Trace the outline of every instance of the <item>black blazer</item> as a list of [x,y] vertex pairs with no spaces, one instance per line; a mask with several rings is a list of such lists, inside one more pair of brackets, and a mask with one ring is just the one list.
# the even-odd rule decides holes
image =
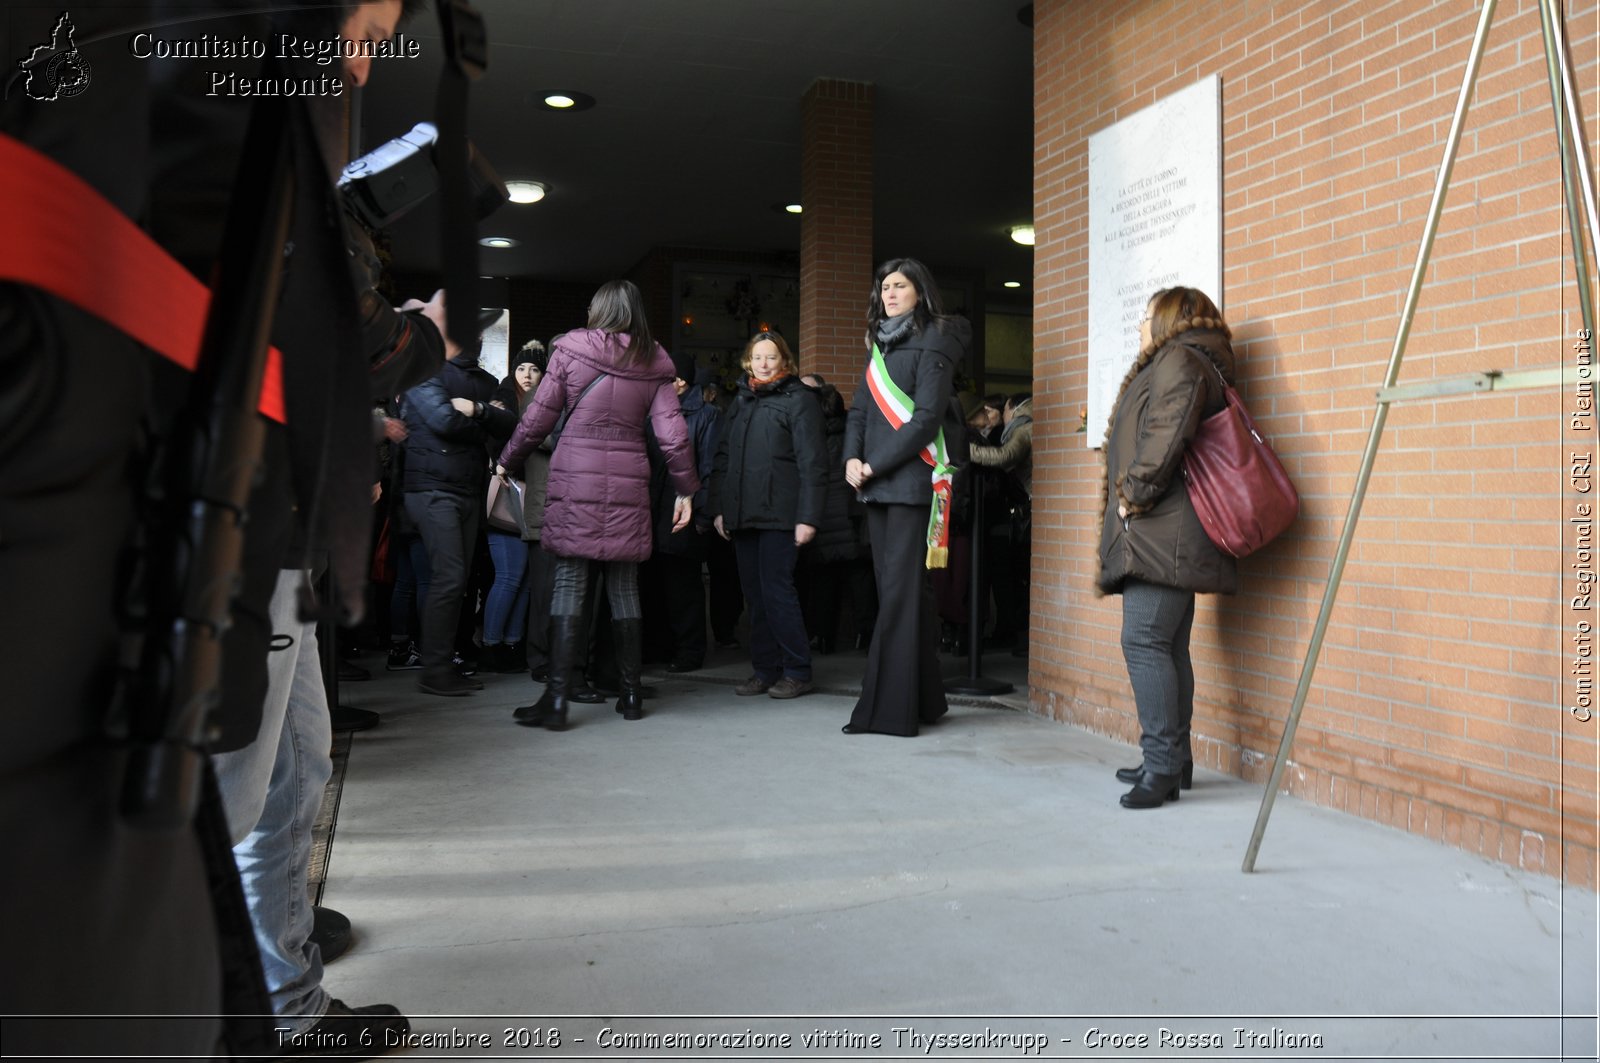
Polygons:
[[866,503],[929,504],[932,496],[931,467],[919,457],[922,448],[933,440],[942,426],[946,429],[946,443],[956,461],[965,438],[958,414],[952,423],[950,416],[956,370],[970,344],[971,326],[962,318],[949,318],[941,329],[934,325],[895,344],[883,354],[890,378],[914,400],[912,419],[896,431],[877,407],[863,374],[848,415],[844,459],[859,458],[871,467],[873,475],[858,496]]

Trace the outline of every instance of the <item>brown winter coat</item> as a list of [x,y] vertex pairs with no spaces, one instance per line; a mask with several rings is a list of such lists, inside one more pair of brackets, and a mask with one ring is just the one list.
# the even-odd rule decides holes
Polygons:
[[[1231,384],[1234,372],[1234,355],[1225,334],[1215,329],[1191,329],[1173,336],[1158,348],[1139,356],[1125,379],[1109,424],[1103,455],[1106,467],[1097,585],[1099,593],[1120,593],[1125,581],[1131,578],[1199,593],[1234,593],[1237,588],[1236,562],[1208,539],[1190,502],[1182,474],[1182,457],[1203,418],[1221,410],[1225,402],[1217,373],[1201,359],[1208,358]],[[1117,516],[1119,503],[1129,512],[1126,519]]]

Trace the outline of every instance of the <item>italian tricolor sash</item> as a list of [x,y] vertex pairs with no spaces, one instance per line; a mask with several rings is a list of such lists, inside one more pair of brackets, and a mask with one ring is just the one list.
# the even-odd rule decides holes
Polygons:
[[[927,534],[926,569],[946,568],[948,557],[949,516],[952,493],[952,476],[942,426],[934,439],[920,450],[920,456],[931,468],[933,495]],[[866,380],[876,405],[894,430],[898,431],[911,419],[915,406],[913,400],[891,378],[878,345],[874,343]]]

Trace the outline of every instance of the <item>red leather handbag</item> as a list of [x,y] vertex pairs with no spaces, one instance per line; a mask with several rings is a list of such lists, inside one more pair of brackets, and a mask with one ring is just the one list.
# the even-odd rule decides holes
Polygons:
[[1210,358],[1196,354],[1216,372],[1226,398],[1225,408],[1203,421],[1183,458],[1183,474],[1190,499],[1208,537],[1220,550],[1237,558],[1248,556],[1276,538],[1295,521],[1299,508],[1298,492],[1272,449],[1259,432],[1237,393],[1223,378]]

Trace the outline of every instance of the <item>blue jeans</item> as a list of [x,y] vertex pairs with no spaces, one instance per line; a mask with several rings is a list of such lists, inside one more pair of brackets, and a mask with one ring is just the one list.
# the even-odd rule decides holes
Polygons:
[[792,529],[737,531],[733,537],[741,584],[749,613],[751,658],[755,673],[765,680],[776,681],[781,675],[808,681],[813,676],[809,643],[794,582],[794,573],[798,552]]
[[1190,731],[1193,712],[1194,678],[1189,649],[1195,606],[1195,593],[1162,585],[1130,579],[1123,586],[1123,622],[1121,642],[1139,717],[1145,770],[1175,776],[1192,757]]
[[528,544],[519,537],[490,529],[487,533],[488,544],[494,569],[494,581],[485,603],[483,627],[483,642],[487,645],[516,642],[522,639],[527,618],[529,589],[527,580]]
[[292,1034],[307,1031],[326,1012],[330,996],[322,987],[322,965],[318,948],[309,940],[314,920],[307,879],[312,850],[312,832],[332,770],[332,729],[319,658],[315,624],[296,618],[296,593],[304,576],[300,570],[282,570],[271,601],[270,614],[274,643],[268,658],[268,688],[257,740],[241,749],[212,757],[234,844],[234,855],[252,920],[274,1011]]
[[431,575],[426,548],[420,536],[413,533],[397,535],[392,541],[396,568],[396,577],[391,595],[390,614],[390,637],[392,642],[416,643],[420,636],[420,603],[425,601]]

